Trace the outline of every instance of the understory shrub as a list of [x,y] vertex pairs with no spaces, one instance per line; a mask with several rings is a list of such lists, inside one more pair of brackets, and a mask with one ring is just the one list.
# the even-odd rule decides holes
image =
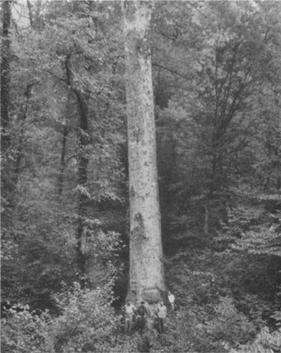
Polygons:
[[6,353],[56,353],[101,352],[108,353],[113,345],[115,345],[114,337],[120,320],[119,316],[115,314],[111,305],[112,299],[111,286],[100,288],[94,290],[86,289],[82,289],[77,283],[72,290],[62,294],[56,298],[61,309],[61,315],[51,318],[47,311],[40,314],[32,313],[27,306],[23,307],[18,306],[9,310],[7,314],[6,318],[2,319],[2,351]]
[[276,353],[281,352],[281,329],[278,329],[272,332],[269,331],[268,327],[264,327],[257,336],[255,340],[252,343],[248,344],[242,345],[236,350],[233,349],[229,352],[231,353]]
[[15,305],[10,309],[5,318],[1,318],[1,351],[7,353],[54,353],[53,347],[52,326],[51,318],[47,311],[41,314],[37,314],[30,311],[29,306]]

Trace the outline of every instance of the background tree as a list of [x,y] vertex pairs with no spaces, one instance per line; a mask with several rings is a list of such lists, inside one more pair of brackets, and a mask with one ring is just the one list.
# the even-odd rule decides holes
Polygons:
[[[0,68],[1,86],[1,139],[2,161],[3,168],[6,172],[8,168],[7,165],[9,161],[6,152],[9,147],[10,141],[9,131],[10,121],[10,114],[9,110],[10,98],[10,62],[11,58],[10,39],[11,15],[11,1],[2,1],[1,13],[2,21],[1,51],[1,64]],[[2,204],[8,219],[9,218],[8,214],[9,204],[11,200],[8,199],[9,192],[8,191],[11,187],[8,175],[3,173],[2,184],[1,184],[3,192],[2,197]]]

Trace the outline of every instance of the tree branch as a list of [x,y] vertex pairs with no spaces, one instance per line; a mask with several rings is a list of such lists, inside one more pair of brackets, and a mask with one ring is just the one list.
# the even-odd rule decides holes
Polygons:
[[153,66],[157,67],[161,69],[169,72],[172,73],[172,74],[182,78],[183,79],[187,81],[190,81],[190,77],[189,76],[179,72],[176,70],[168,68],[162,65],[155,62],[153,62],[152,65]]

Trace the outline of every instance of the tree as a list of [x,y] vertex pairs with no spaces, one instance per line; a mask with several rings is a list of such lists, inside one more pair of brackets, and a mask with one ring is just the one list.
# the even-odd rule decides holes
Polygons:
[[3,216],[5,216],[5,222],[6,224],[7,213],[7,209],[9,205],[8,194],[8,189],[10,186],[9,178],[7,177],[8,161],[7,155],[4,155],[8,148],[10,143],[9,130],[10,120],[9,116],[10,90],[10,61],[11,57],[10,52],[10,34],[9,34],[11,23],[11,0],[7,0],[2,2],[2,32],[1,55],[1,65],[0,69],[1,89],[1,148],[3,156],[4,161],[3,165],[5,173],[2,172],[1,181],[2,196],[4,200],[4,209]]
[[124,9],[125,46],[126,56],[126,87],[128,138],[129,184],[130,218],[130,280],[128,296],[136,300],[144,299],[150,302],[158,302],[165,289],[162,255],[162,248],[158,189],[156,158],[156,146],[152,78],[151,58],[149,37],[150,29],[150,21],[152,10],[152,4],[138,1],[125,2]]
[[1,123],[3,131],[2,142],[2,148],[4,151],[7,147],[8,141],[8,137],[9,115],[9,92],[10,70],[10,38],[9,33],[11,22],[11,0],[5,0],[2,4],[2,15],[3,19],[2,24],[2,46],[1,69]]
[[[177,170],[176,175],[161,188],[166,196],[173,189],[173,199],[169,202],[169,215],[164,214],[164,219],[175,218],[169,223],[179,224],[182,233],[189,234],[190,239],[195,234],[199,235],[205,244],[212,243],[212,237],[221,226],[228,221],[227,206],[233,205],[235,197],[234,187],[238,188],[241,181],[254,185],[249,179],[253,172],[256,178],[256,167],[260,160],[261,154],[257,148],[261,141],[257,137],[264,128],[260,128],[261,119],[273,122],[262,111],[259,104],[265,105],[273,86],[277,86],[280,69],[278,57],[279,23],[275,18],[279,11],[277,2],[255,6],[246,2],[235,4],[223,1],[196,2],[159,3],[154,18],[155,23],[153,61],[156,85],[166,92],[168,107],[164,107],[157,101],[159,107],[157,124],[159,140],[167,140],[172,131],[174,136],[176,156],[171,160],[177,164],[172,170]],[[271,93],[272,99],[268,104],[272,112],[280,110],[276,103],[277,93]],[[279,168],[275,152],[274,163],[277,174]],[[271,183],[277,183],[270,167]],[[169,243],[173,241],[169,227],[168,231]],[[272,27],[265,23],[270,17],[272,23]],[[160,181],[167,177],[162,175],[160,170]],[[163,156],[163,148],[159,156]]]

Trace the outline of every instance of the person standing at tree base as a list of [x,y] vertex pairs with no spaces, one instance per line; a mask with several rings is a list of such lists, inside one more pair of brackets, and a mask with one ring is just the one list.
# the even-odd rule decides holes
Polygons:
[[136,309],[134,305],[128,300],[127,301],[125,305],[125,333],[131,333],[133,323],[133,319],[135,312]]
[[168,300],[170,304],[172,311],[174,311],[175,307],[175,298],[174,294],[169,291],[168,294]]
[[167,316],[167,308],[162,301],[159,303],[157,315],[158,317],[158,331],[159,333],[163,333],[164,331],[164,322]]
[[138,308],[136,312],[137,316],[136,322],[137,326],[137,328],[140,332],[142,335],[147,324],[147,320],[148,312],[144,301],[142,301]]

